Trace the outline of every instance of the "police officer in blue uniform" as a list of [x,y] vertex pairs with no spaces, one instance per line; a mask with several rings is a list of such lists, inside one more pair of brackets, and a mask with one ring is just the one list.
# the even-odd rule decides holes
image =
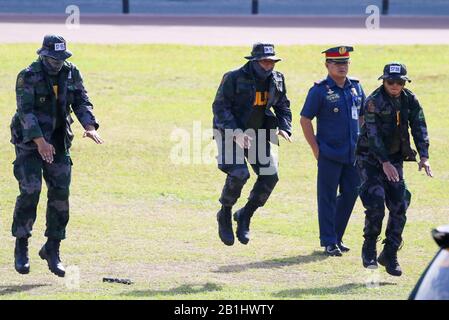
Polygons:
[[[353,47],[341,46],[324,50],[326,60],[325,65],[328,71],[328,77],[315,83],[309,91],[301,113],[301,125],[305,137],[312,149],[314,155],[318,162],[317,192],[320,238],[321,246],[325,247],[325,253],[331,256],[341,256],[343,252],[349,251],[348,247],[343,244],[343,236],[357,197],[360,181],[355,165],[355,149],[363,117],[362,111],[365,95],[358,79],[347,76],[350,62],[349,52],[353,51]],[[317,118],[317,131],[316,136],[312,123],[313,118]]]

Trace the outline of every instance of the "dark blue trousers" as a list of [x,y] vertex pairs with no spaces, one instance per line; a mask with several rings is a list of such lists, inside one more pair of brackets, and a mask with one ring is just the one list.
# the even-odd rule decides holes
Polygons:
[[243,188],[250,176],[250,174],[247,163],[249,162],[253,170],[258,176],[250,195],[248,201],[254,207],[263,207],[271,194],[279,179],[278,174],[277,162],[272,156],[270,142],[263,135],[263,139],[255,134],[250,148],[243,150],[234,142],[230,141],[226,141],[225,137],[214,136],[218,147],[218,168],[228,175],[220,198],[220,202],[223,206],[232,207],[240,197]]
[[326,246],[339,243],[342,239],[358,195],[358,189],[360,181],[357,169],[353,164],[345,164],[334,161],[320,155],[318,161],[317,193],[318,201],[318,210],[320,237],[321,246]]

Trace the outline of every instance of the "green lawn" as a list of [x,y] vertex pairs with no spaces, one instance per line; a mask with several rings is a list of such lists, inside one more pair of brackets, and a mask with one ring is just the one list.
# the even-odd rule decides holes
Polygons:
[[[0,191],[0,299],[324,299],[405,299],[437,249],[429,233],[433,227],[448,223],[449,205],[449,120],[447,116],[449,93],[444,85],[449,82],[449,46],[358,46],[352,56],[351,74],[360,78],[368,95],[376,86],[384,64],[399,59],[407,65],[413,82],[409,86],[419,97],[425,109],[431,140],[431,163],[436,177],[429,179],[412,164],[406,164],[406,178],[413,195],[404,237],[406,246],[398,253],[405,274],[400,278],[392,278],[380,268],[380,288],[369,288],[364,283],[371,275],[362,267],[360,256],[364,219],[363,208],[358,200],[345,238],[352,251],[341,258],[325,258],[319,248],[315,182],[316,163],[299,129],[299,113],[308,89],[325,74],[321,52],[326,46],[303,46],[277,47],[278,54],[285,59],[277,67],[285,74],[294,117],[294,144],[281,143],[280,151],[280,181],[266,206],[256,213],[252,225],[252,239],[248,247],[237,243],[232,247],[225,247],[218,238],[215,216],[219,206],[218,199],[225,177],[213,164],[174,165],[170,160],[171,134],[176,128],[192,131],[194,121],[200,121],[204,129],[211,128],[211,103],[223,73],[244,63],[249,47],[207,47],[146,45],[126,46],[72,45],[73,61],[82,71],[101,126],[100,131],[106,143],[100,146],[81,138],[82,130],[78,123],[74,127],[76,136],[72,150],[74,168],[71,195],[71,219],[68,230],[68,239],[62,244],[62,258],[66,265],[80,268],[80,288],[73,289],[51,274],[36,253],[44,241],[45,213],[44,188],[30,251],[32,272],[26,276],[17,275],[13,267],[14,240],[10,234],[13,208],[18,189],[12,174],[13,147],[9,142],[9,122],[15,110],[14,84],[17,73],[34,59],[38,45],[0,45],[1,66],[0,71]],[[104,276],[131,278],[135,283],[131,286],[101,283]],[[255,178],[253,174],[238,205],[243,205]],[[210,145],[210,140],[204,138],[203,147]]]

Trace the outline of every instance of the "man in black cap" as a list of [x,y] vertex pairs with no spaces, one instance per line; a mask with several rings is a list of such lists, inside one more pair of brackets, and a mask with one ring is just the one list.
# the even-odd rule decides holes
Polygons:
[[73,54],[67,48],[65,39],[56,35],[46,35],[42,47],[37,52],[40,58],[18,74],[16,85],[17,110],[12,120],[11,127],[11,142],[15,145],[16,159],[14,163],[14,174],[19,184],[20,194],[17,198],[13,217],[12,234],[16,238],[15,253],[15,270],[21,274],[27,274],[30,270],[28,250],[28,239],[31,235],[42,185],[42,174],[48,187],[47,220],[45,235],[48,239],[38,254],[46,261],[51,272],[62,277],[66,274],[59,254],[60,242],[66,235],[66,227],[69,220],[69,191],[72,163],[69,151],[73,137],[70,126],[73,121],[69,113],[73,111],[85,130],[84,137],[89,137],[99,145],[103,142],[96,130],[99,126],[93,113],[93,107],[87,95],[80,72],[74,64],[65,60]]
[[249,242],[249,230],[250,220],[257,208],[265,204],[278,181],[277,164],[270,150],[270,141],[277,144],[277,134],[291,143],[291,118],[290,103],[286,95],[286,89],[284,77],[281,73],[273,70],[276,63],[281,60],[275,56],[274,46],[271,44],[255,43],[251,55],[246,57],[249,61],[243,67],[225,74],[217,92],[213,105],[213,119],[214,135],[218,148],[218,168],[228,175],[220,198],[221,208],[217,215],[219,237],[225,245],[233,245],[234,239],[231,217],[233,206],[241,195],[241,191],[250,175],[247,165],[247,160],[258,177],[245,206],[233,214],[237,225],[236,236],[243,245]]
[[[410,82],[405,65],[400,63],[390,63],[385,66],[383,75],[378,80],[383,80],[383,84],[368,97],[364,106],[365,120],[357,146],[357,165],[362,182],[360,190],[360,196],[366,211],[364,234],[364,242],[362,250],[362,261],[365,268],[377,268],[377,262],[384,266],[387,272],[394,276],[400,276],[402,271],[397,259],[397,252],[402,244],[402,235],[406,220],[406,211],[410,204],[411,195],[406,186],[403,174],[403,161],[416,161],[416,152],[411,148],[408,128],[410,127],[413,138],[420,157],[418,165],[419,170],[424,168],[427,175],[432,178],[432,173],[428,158],[429,141],[426,123],[422,107],[414,94],[409,90],[405,88],[406,81]],[[385,205],[389,211],[389,216],[383,250],[377,259],[376,244],[382,228],[382,223],[385,213]]]
[[[320,236],[320,243],[326,255],[333,256],[342,256],[342,252],[347,252],[351,249],[342,242],[348,222],[358,195],[359,178],[354,164],[355,160],[355,148],[359,132],[359,126],[363,119],[361,109],[365,96],[361,85],[358,79],[348,76],[350,60],[350,53],[354,48],[347,46],[339,46],[325,50],[325,65],[329,75],[324,79],[315,83],[309,91],[301,113],[300,121],[305,137],[311,148],[318,165],[317,187],[318,212]],[[313,118],[317,119],[317,133],[315,134],[312,122]]]

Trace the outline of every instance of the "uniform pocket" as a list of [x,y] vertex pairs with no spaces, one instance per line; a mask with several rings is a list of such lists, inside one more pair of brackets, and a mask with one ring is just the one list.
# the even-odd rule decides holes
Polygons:
[[388,122],[388,123],[392,122],[393,119],[392,114],[391,112],[382,112],[381,114],[380,112],[380,117],[383,122]]
[[74,88],[68,87],[67,92],[67,103],[68,105],[72,105],[74,102],[74,98],[75,94],[74,92]]
[[23,139],[20,121],[19,120],[17,116],[14,116],[11,123],[10,127],[11,137],[11,142],[12,144],[16,144],[20,143]]
[[239,94],[248,94],[252,92],[255,87],[253,84],[244,82],[238,82],[236,88],[236,93]]
[[36,107],[40,110],[48,111],[50,109],[51,105],[51,97],[48,91],[48,89],[42,86],[37,86],[35,89],[35,103]]

